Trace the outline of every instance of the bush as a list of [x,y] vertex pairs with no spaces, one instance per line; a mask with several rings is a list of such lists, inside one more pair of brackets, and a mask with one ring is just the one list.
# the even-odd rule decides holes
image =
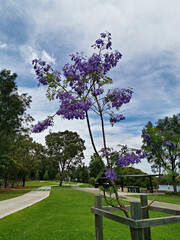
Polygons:
[[59,171],[56,175],[55,179],[58,181],[60,180],[60,175]]
[[47,169],[43,177],[44,180],[49,180],[48,170]]
[[90,185],[95,186],[95,178],[93,177],[92,176],[89,180],[89,184],[92,184]]

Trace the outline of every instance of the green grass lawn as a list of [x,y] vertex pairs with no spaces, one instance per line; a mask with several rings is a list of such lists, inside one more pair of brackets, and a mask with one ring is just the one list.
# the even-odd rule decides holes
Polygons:
[[[158,194],[156,201],[164,202],[169,203],[176,204],[180,204],[180,196],[176,196],[167,194]],[[148,196],[148,200],[153,200],[155,196],[155,194],[151,194],[153,195],[146,195]],[[141,196],[137,195],[133,195],[132,197],[136,197],[138,198]]]
[[[52,187],[52,190],[48,198],[36,204],[14,214],[8,216],[0,220],[0,240],[77,240],[91,240],[95,239],[94,218],[94,214],[90,213],[90,209],[94,204],[94,195],[89,193],[75,190],[70,187]],[[129,228],[126,226],[107,219],[103,219],[104,227],[104,240],[112,240],[121,239],[130,240]],[[159,227],[152,227],[152,239],[157,240],[180,240],[180,232],[179,230],[180,224],[172,224]],[[150,217],[160,217],[165,215],[161,213],[152,212]]]

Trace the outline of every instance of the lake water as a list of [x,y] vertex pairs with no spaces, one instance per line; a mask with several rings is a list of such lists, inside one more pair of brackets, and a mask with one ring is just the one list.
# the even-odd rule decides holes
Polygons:
[[[173,186],[171,185],[159,185],[159,190],[172,191],[173,191]],[[177,186],[177,191],[180,191],[180,186]]]

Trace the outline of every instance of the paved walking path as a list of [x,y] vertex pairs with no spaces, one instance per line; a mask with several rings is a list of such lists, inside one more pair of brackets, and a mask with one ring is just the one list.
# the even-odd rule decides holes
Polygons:
[[[155,206],[161,208],[166,208],[176,210],[180,210],[180,204],[174,204],[162,202],[156,201],[152,203],[152,206]],[[138,198],[133,197],[133,195],[140,195],[137,193],[121,192],[119,192],[119,196],[123,198],[123,200],[126,200],[130,202],[138,202],[141,200]],[[78,186],[73,186],[74,189],[83,191],[95,194],[95,195],[98,194],[96,195],[100,194],[103,195],[103,193],[100,189],[96,188],[82,188]],[[147,193],[139,193],[142,195],[147,195]],[[152,202],[150,201],[152,200],[148,200],[148,203]]]
[[48,197],[50,193],[51,187],[52,186],[44,186],[37,189],[18,197],[2,201],[0,201],[0,218],[2,218],[6,216],[21,210],[34,204]]

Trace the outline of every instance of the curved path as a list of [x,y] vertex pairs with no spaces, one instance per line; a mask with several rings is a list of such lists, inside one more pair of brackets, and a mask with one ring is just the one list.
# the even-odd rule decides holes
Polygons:
[[[162,202],[156,201],[154,202],[153,202],[152,206],[155,206],[161,208],[166,208],[174,210],[179,210],[180,212],[180,204],[174,204]],[[123,200],[126,200],[130,202],[138,202],[141,200],[138,198],[133,197],[133,195],[138,195],[138,193],[121,192],[118,192],[119,196],[123,198]],[[78,186],[73,186],[74,189],[83,191],[95,194],[99,195],[98,194],[104,195],[103,194],[103,193],[100,189],[96,188],[82,188]],[[141,193],[141,195],[148,195],[145,193]],[[152,202],[150,201],[152,200],[148,200],[148,203]]]
[[18,197],[2,201],[0,201],[0,218],[2,218],[6,216],[21,210],[38,202],[48,197],[50,193],[51,189],[51,186],[44,186],[34,190],[30,191],[30,192]]

